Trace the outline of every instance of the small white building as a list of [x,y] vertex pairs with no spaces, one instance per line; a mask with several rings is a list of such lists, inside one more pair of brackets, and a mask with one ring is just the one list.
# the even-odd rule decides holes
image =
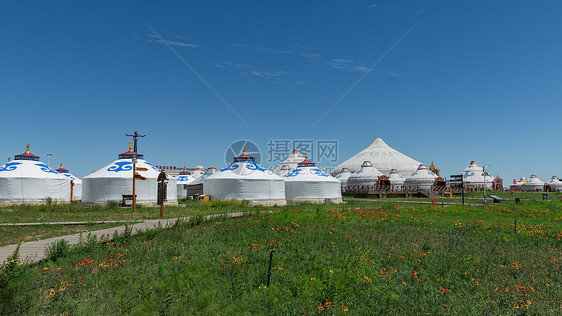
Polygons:
[[175,178],[177,183],[177,197],[180,198],[186,198],[187,194],[186,184],[187,185],[188,185],[194,181],[195,181],[195,178],[191,175],[189,175],[185,167],[184,170],[180,172],[178,176]]
[[483,189],[485,184],[487,189],[491,190],[493,188],[493,184],[494,178],[487,174],[484,176],[484,172],[483,167],[479,166],[475,161],[471,161],[469,165],[462,171],[464,187],[470,189]]
[[392,169],[390,172],[389,176],[390,188],[391,191],[400,191],[404,185],[405,181],[404,177],[398,173],[396,169]]
[[350,170],[347,168],[343,168],[340,173],[335,176],[336,179],[340,180],[342,192],[345,192],[346,190],[347,182],[349,178],[352,174]]
[[550,191],[555,192],[561,192],[562,190],[562,183],[557,176],[553,176],[550,180],[545,183],[550,187]]

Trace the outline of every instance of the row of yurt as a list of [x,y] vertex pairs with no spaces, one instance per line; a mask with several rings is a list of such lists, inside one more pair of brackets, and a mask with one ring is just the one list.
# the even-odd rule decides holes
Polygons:
[[[255,158],[247,155],[244,147],[243,154],[235,158],[231,164],[203,180],[203,190],[205,195],[217,200],[246,200],[252,204],[271,205],[282,205],[288,202],[313,202],[317,203],[330,202],[341,203],[341,194],[340,181],[323,172],[304,156],[304,161],[297,163],[296,168],[292,170],[282,177],[262,167],[255,162]],[[288,164],[283,170],[289,170]]]
[[[144,155],[134,152],[130,142],[128,151],[118,155],[118,159],[87,176],[83,177],[82,202],[86,204],[104,204],[111,201],[122,201],[124,195],[131,195],[133,187],[133,159],[136,159],[135,169],[140,167],[141,171],[136,171],[139,175],[147,179],[144,180],[135,180],[135,190],[137,203],[144,204],[153,204],[157,202],[158,188],[157,180],[161,171],[143,159]],[[173,177],[169,177],[167,187],[167,197],[166,202],[174,204],[177,203],[177,186],[176,181]]]
[[[375,192],[382,189],[389,191],[400,191],[404,189],[413,190],[430,190],[438,177],[424,164],[420,164],[416,170],[410,175],[406,177],[402,176],[396,169],[391,169],[387,177],[380,171],[369,161],[364,161],[360,169],[348,176],[345,188],[345,192],[349,193],[360,192]],[[384,188],[381,188],[381,183],[384,183]]]
[[[196,196],[204,194],[204,189],[203,191],[204,184],[203,184],[205,179],[216,173],[217,173],[217,169],[214,167],[209,167],[209,168],[205,170],[201,175],[200,173],[201,169],[196,175],[200,174],[200,175],[191,182],[190,183],[186,185],[186,189],[187,197],[196,197]],[[199,167],[203,168],[204,167],[198,166]]]
[[544,187],[544,182],[543,182],[535,175],[530,175],[532,176],[521,185],[521,190],[530,192],[535,191],[543,191]]
[[31,153],[29,144],[27,144],[25,153],[15,156],[14,160],[0,166],[0,201],[7,202],[41,202],[49,199],[55,201],[70,201],[71,180],[38,160],[40,157],[36,156]]

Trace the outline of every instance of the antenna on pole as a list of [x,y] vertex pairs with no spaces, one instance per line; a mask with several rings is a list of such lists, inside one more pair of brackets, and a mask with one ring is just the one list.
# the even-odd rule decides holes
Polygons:
[[53,155],[52,153],[48,153],[46,154],[48,158],[48,166],[50,169],[50,160]]
[[137,146],[137,142],[139,137],[144,137],[147,135],[141,135],[137,132],[139,131],[134,131],[134,133],[132,135],[126,134],[125,135],[133,138],[134,143],[134,147],[133,151],[136,153],[138,153]]

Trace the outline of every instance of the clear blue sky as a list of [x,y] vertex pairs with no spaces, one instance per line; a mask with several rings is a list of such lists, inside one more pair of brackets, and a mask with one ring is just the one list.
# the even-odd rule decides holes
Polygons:
[[[53,153],[51,166],[61,163],[80,178],[110,162],[128,147],[124,133],[136,130],[149,135],[139,143],[139,149],[152,164],[223,166],[225,149],[232,141],[245,138],[255,141],[265,152],[268,139],[338,139],[340,162],[368,146],[377,136],[405,154],[425,163],[435,162],[445,175],[459,172],[472,160],[493,164],[489,170],[507,181],[534,173],[544,181],[554,175],[562,176],[562,147],[560,141],[562,106],[562,1],[457,1],[169,1],[164,4],[148,1],[101,1],[89,2],[13,1],[0,3],[0,123],[2,161],[24,151],[27,141],[34,153],[47,163],[46,153]],[[246,125],[168,48],[172,48],[240,114]],[[313,123],[365,73],[365,77],[317,124]],[[370,68],[407,30],[412,29],[374,68]]]

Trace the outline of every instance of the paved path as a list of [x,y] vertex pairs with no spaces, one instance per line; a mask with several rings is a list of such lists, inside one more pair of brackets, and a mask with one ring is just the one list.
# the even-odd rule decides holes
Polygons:
[[[62,239],[66,240],[67,243],[72,245],[79,243],[81,233],[50,238],[41,240],[22,243],[19,250],[20,258],[21,261],[27,263],[33,263],[41,261],[45,258],[45,250],[47,246]],[[174,218],[175,219],[148,220],[132,225],[132,234],[136,234],[147,229],[153,229],[159,226],[165,227],[168,225],[174,224],[178,218]],[[122,233],[125,229],[125,225],[116,227],[93,231],[92,231],[87,234],[82,233],[82,239],[86,239],[89,234],[96,236],[98,240],[103,236],[108,236],[111,238],[115,232]],[[16,249],[17,245],[7,245],[9,246],[0,247],[0,264],[4,262],[13,252]],[[240,217],[245,215],[246,213],[239,212],[235,213],[208,215],[203,218],[208,219],[222,216],[233,217]],[[178,219],[185,221],[189,221],[191,217],[180,218]]]
[[[26,222],[20,223],[0,223],[0,226],[28,226],[51,225],[78,225],[101,224],[120,223],[124,223],[128,221],[126,221],[120,220],[122,221],[85,221],[63,222],[32,222],[24,223]],[[133,220],[135,221],[130,221],[130,223],[138,223],[144,221],[142,220]]]

